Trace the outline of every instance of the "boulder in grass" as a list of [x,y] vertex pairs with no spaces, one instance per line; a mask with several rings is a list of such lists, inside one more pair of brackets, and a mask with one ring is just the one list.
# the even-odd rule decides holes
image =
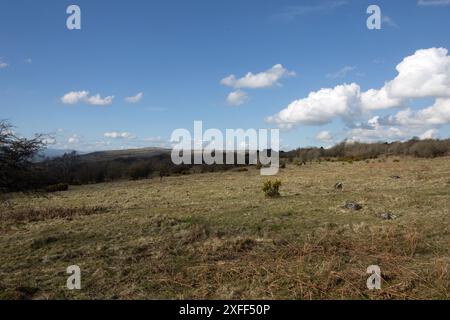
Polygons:
[[385,220],[392,220],[397,219],[397,215],[396,215],[391,212],[386,212],[381,214],[380,213],[380,217]]
[[342,191],[344,187],[342,182],[338,182],[334,185],[334,189],[340,191]]
[[346,203],[343,208],[346,209],[356,211],[358,211],[362,209],[362,205],[359,204],[355,202],[346,202]]

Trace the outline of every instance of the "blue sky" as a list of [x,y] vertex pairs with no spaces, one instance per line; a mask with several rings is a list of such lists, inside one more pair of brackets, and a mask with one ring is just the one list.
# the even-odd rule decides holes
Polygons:
[[[364,141],[405,139],[418,135],[446,138],[450,136],[446,113],[450,89],[450,71],[447,52],[432,50],[416,55],[417,49],[450,48],[450,0],[432,0],[360,1],[356,0],[304,1],[204,1],[196,0],[174,1],[157,1],[45,0],[41,1],[3,0],[0,16],[0,118],[10,120],[21,135],[29,136],[36,132],[51,133],[54,137],[52,148],[92,150],[166,145],[173,130],[179,128],[192,129],[194,120],[202,120],[205,128],[253,128],[282,127],[282,144],[286,149],[312,145],[328,146],[345,138]],[[395,67],[410,55],[418,59],[405,66],[404,75],[422,61],[441,59],[430,71],[421,69],[414,74],[412,84],[404,76],[394,84],[398,89],[407,84],[414,87],[413,93],[398,98],[399,94],[389,90],[390,97],[402,100],[385,108],[345,106],[336,112],[333,97],[352,97],[370,89],[378,90],[400,74]],[[223,79],[234,74],[236,81],[250,72],[263,78],[271,75],[275,65],[281,65],[281,73],[265,85],[254,84],[252,80],[224,84]],[[369,30],[366,26],[367,8],[372,3],[382,8],[382,30]],[[81,7],[82,30],[66,29],[66,9],[71,3]],[[352,83],[358,84],[357,92],[322,92],[319,98],[325,101],[317,106],[314,99],[305,100],[310,93]],[[425,76],[437,79],[432,86],[444,88],[437,93],[418,87]],[[289,116],[278,114],[296,100]],[[240,93],[233,99],[226,100],[231,91]],[[134,96],[135,103],[126,102],[125,98]],[[78,93],[78,98],[66,95],[72,93]],[[321,112],[330,114],[323,119]],[[113,96],[111,105],[106,99]],[[434,119],[437,113],[443,120]],[[312,108],[306,115],[305,108]]]

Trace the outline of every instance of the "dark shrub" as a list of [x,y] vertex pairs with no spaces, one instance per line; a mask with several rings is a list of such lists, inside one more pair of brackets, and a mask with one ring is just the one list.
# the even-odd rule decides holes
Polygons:
[[52,193],[51,192],[67,191],[69,189],[69,185],[65,183],[58,183],[60,184],[56,184],[48,186],[45,188],[46,192]]
[[151,168],[150,167],[147,163],[143,162],[139,162],[132,164],[129,169],[129,175],[131,179],[135,180],[148,178],[151,172]]

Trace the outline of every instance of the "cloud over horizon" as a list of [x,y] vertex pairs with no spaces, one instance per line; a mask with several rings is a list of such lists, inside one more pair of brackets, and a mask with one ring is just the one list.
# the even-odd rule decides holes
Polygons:
[[106,138],[117,139],[129,139],[133,138],[133,135],[129,132],[121,132],[114,131],[110,132],[105,132],[103,136]]
[[[450,124],[450,57],[446,48],[431,48],[417,50],[414,54],[406,57],[395,67],[398,73],[394,79],[387,81],[382,88],[362,91],[359,85],[355,83],[339,85],[333,88],[325,88],[309,93],[307,97],[293,101],[285,108],[276,114],[265,118],[267,122],[276,124],[281,128],[289,129],[299,125],[324,125],[330,123],[336,119],[342,120],[351,130],[350,135],[358,134],[363,137],[367,137],[373,134],[377,134],[381,137],[398,137],[422,130],[429,130],[433,127]],[[404,108],[396,114],[389,117],[383,123],[373,122],[364,126],[358,125],[359,119],[379,110],[391,108]],[[417,111],[412,111],[407,105],[412,99],[435,98],[435,104]]]

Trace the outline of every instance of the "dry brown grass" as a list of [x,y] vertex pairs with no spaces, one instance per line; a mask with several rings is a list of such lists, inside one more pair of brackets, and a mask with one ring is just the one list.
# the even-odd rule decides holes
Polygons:
[[[22,299],[72,298],[135,299],[205,299],[450,299],[449,253],[450,239],[450,158],[423,160],[402,158],[400,162],[356,162],[344,165],[339,162],[327,162],[299,167],[290,164],[276,177],[282,181],[281,197],[273,199],[265,197],[261,189],[264,179],[254,167],[248,171],[210,173],[151,180],[103,184],[72,188],[67,192],[53,194],[46,198],[17,195],[1,205],[3,231],[0,237],[0,297]],[[82,290],[73,292],[66,289],[66,267],[77,263],[82,269]],[[382,273],[382,291],[371,291],[366,288],[367,266],[380,265]],[[347,201],[362,203],[362,210],[354,211],[341,208]],[[388,211],[398,216],[396,220],[383,220],[379,214]],[[338,180],[344,183],[344,190],[337,192],[333,187]],[[401,179],[391,179],[396,174]]]
[[32,208],[17,210],[12,210],[4,209],[4,211],[0,212],[0,219],[3,224],[11,224],[35,222],[40,221],[44,221],[50,219],[63,219],[70,220],[80,216],[86,216],[103,213],[107,212],[108,208],[97,206],[89,207],[85,206],[85,207],[68,208],[62,207],[36,208]]

